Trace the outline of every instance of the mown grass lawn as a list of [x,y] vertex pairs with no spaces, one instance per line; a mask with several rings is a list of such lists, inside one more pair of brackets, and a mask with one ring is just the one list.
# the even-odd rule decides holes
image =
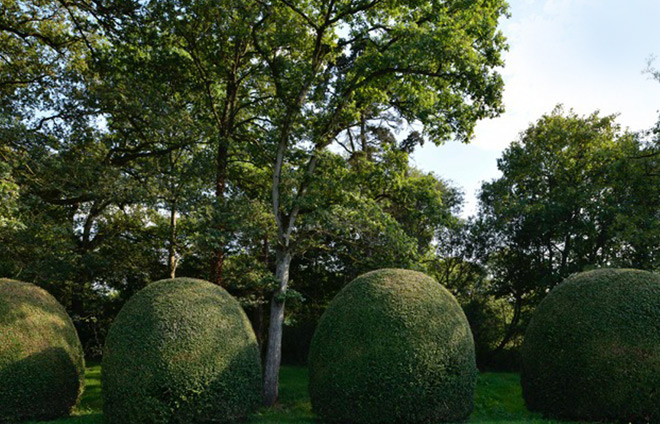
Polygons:
[[[528,412],[525,408],[522,398],[518,373],[484,373],[479,376],[475,401],[475,410],[468,422],[483,424],[571,424],[569,423],[542,419],[539,415]],[[249,424],[314,423],[307,391],[307,368],[286,366],[281,371],[280,402],[276,407],[262,410],[248,421]],[[72,417],[49,422],[53,424],[103,424],[100,379],[101,370],[99,365],[90,365],[86,372],[86,389],[79,408]]]

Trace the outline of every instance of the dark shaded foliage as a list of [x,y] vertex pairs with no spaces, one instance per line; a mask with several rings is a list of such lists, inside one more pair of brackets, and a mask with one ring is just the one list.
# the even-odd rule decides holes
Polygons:
[[238,302],[223,289],[205,281],[185,278],[177,278],[153,283],[132,297],[120,312],[107,337],[103,360],[103,380],[104,413],[107,423],[222,423],[242,420],[258,406],[261,393],[261,371],[258,346],[249,322]]
[[527,330],[523,347],[523,366],[522,381],[524,397],[529,409],[555,418],[600,421],[617,421],[639,423],[660,422],[660,285],[660,276],[649,272],[629,269],[603,269],[575,274],[556,287],[540,304]]
[[84,359],[81,345],[71,320],[62,306],[48,293],[35,285],[12,280],[0,279],[0,422],[13,422],[31,419],[51,419],[68,415],[80,396],[84,386]]
[[419,272],[395,269],[384,269],[362,275],[345,287],[331,303],[319,323],[310,348],[310,395],[314,412],[325,422],[346,423],[419,423],[464,420],[472,412],[474,388],[477,372],[472,335],[465,315],[454,297],[433,279]]

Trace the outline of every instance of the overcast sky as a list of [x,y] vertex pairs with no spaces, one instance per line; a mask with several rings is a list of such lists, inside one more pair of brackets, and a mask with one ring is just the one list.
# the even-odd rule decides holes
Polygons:
[[439,147],[426,146],[415,153],[413,159],[417,166],[452,182],[465,192],[464,216],[475,214],[477,204],[475,195],[483,181],[489,181],[499,176],[496,161],[504,148],[532,123],[560,103],[582,115],[600,110],[602,114],[619,114],[618,123],[632,130],[648,129],[658,120],[660,105],[660,83],[652,80],[643,72],[648,58],[657,54],[656,66],[660,68],[660,0],[509,0],[511,17],[502,21],[501,28],[508,40],[510,50],[504,54],[506,65],[501,71],[505,84],[504,99],[506,111],[501,117],[478,123],[475,139],[468,145],[452,142]]

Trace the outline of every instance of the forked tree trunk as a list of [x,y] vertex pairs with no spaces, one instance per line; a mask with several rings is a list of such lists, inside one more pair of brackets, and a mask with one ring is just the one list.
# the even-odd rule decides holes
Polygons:
[[[285,303],[285,297],[288,285],[290,264],[292,257],[292,249],[290,245],[290,238],[298,215],[300,211],[300,200],[305,194],[316,166],[317,158],[316,152],[308,161],[305,176],[296,194],[294,204],[288,214],[282,214],[280,207],[281,196],[280,187],[285,154],[290,140],[294,119],[300,112],[311,86],[312,79],[308,80],[302,87],[294,103],[287,111],[287,115],[282,128],[274,166],[272,192],[273,211],[278,230],[278,246],[276,256],[276,267],[275,278],[279,285],[271,300],[271,306],[264,376],[264,389],[263,404],[270,407],[277,401],[279,385],[279,369],[281,361],[281,350]],[[321,54],[316,50],[312,74],[316,74],[321,64]],[[321,37],[319,35],[317,47],[319,50]]]
[[276,259],[276,272],[275,276],[279,284],[278,290],[274,294],[271,300],[270,318],[264,376],[264,385],[263,402],[265,406],[272,406],[276,401],[278,396],[279,376],[279,371],[281,360],[281,350],[283,327],[285,304],[284,296],[286,292],[288,284],[291,259],[291,253],[287,247],[278,248]]

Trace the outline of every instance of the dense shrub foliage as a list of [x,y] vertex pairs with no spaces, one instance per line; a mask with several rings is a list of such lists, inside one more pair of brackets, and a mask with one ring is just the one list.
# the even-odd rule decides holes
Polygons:
[[541,302],[527,330],[523,347],[523,369],[522,380],[524,397],[528,408],[556,418],[594,420],[616,420],[624,422],[660,422],[660,276],[648,272],[628,269],[607,269],[581,273],[570,277],[558,286]]
[[249,322],[238,302],[223,289],[202,280],[179,278],[153,283],[132,297],[121,310],[107,337],[103,360],[103,375],[102,384],[106,422],[111,424],[170,423],[221,423],[242,420],[259,405],[261,393],[261,372],[258,346]]
[[474,344],[466,317],[454,297],[433,279],[419,272],[395,269],[384,269],[362,275],[346,286],[331,303],[319,323],[310,348],[310,395],[314,412],[325,422],[346,423],[423,423],[466,419],[473,407],[473,395],[477,371],[475,363]]
[[84,386],[84,359],[81,345],[72,322],[65,310],[49,293],[34,285],[12,280],[0,279],[0,422],[25,421],[29,419],[45,420],[67,415],[78,400]]

